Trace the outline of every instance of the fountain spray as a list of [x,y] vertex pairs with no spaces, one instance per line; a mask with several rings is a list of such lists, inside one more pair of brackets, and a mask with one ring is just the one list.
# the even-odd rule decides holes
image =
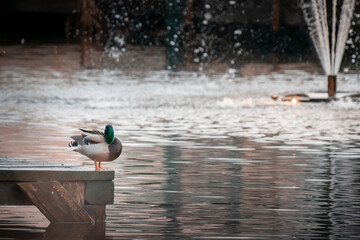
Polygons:
[[328,92],[329,98],[334,98],[336,94],[336,76],[339,71],[344,52],[353,13],[355,5],[355,0],[344,0],[341,9],[340,17],[338,22],[337,15],[337,7],[338,3],[337,0],[332,0],[331,29],[329,29],[326,0],[300,0],[300,2],[309,31],[315,48],[320,60],[322,66],[325,72],[328,76]]

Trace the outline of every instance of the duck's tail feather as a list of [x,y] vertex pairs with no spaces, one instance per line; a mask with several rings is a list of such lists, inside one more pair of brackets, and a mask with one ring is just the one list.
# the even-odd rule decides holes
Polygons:
[[75,135],[70,137],[74,140],[73,142],[77,144],[75,145],[85,145],[84,140],[84,138],[80,135]]
[[71,136],[71,137],[74,141],[69,142],[67,150],[70,151],[77,151],[77,149],[81,146],[85,145],[87,143],[84,143],[84,138],[80,135],[73,135],[75,136]]
[[69,142],[68,146],[70,146],[66,149],[69,151],[76,151],[78,149],[79,145],[76,141],[72,141],[70,142]]

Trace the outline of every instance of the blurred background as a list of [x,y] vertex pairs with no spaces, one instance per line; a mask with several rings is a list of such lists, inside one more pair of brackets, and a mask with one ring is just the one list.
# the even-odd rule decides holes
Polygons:
[[[276,71],[279,63],[297,62],[319,64],[298,0],[272,0],[165,0],[66,0],[60,1],[50,0],[2,0],[0,11],[0,45],[36,45],[43,44],[80,46],[75,50],[80,53],[79,60],[80,65],[89,68],[142,68],[156,70],[162,69],[183,70],[197,70],[223,71],[229,68],[238,69],[248,63],[271,63]],[[358,65],[360,42],[360,23],[360,4],[357,0],[343,65],[349,70],[358,70]]]

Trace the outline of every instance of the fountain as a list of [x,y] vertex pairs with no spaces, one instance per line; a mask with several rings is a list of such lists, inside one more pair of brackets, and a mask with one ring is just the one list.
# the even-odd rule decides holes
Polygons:
[[331,22],[331,29],[328,20],[328,10],[326,0],[300,0],[300,4],[304,14],[305,19],[309,29],[312,40],[320,60],[322,66],[325,72],[328,76],[328,98],[335,98],[336,90],[336,76],[339,71],[344,52],[355,4],[355,0],[343,0],[343,4],[341,6],[341,11],[339,15],[339,20],[338,22],[338,12],[337,14],[338,0],[332,0],[331,18],[329,18]]

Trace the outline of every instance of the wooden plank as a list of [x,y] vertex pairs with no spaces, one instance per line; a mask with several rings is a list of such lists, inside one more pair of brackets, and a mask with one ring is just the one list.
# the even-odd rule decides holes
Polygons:
[[29,197],[34,205],[53,223],[71,223],[78,222],[89,223],[93,222],[93,221],[87,212],[73,199],[68,191],[57,181],[52,181],[48,182],[27,182],[18,184],[22,189]]
[[83,206],[85,201],[85,182],[83,181],[77,181],[71,182],[67,181],[65,182],[61,182],[62,186],[66,189],[73,198],[79,205]]
[[36,166],[48,167],[48,166],[52,167],[71,168],[75,167],[80,168],[86,168],[86,167],[78,165],[70,164],[66,164],[50,162],[46,162],[42,161],[27,159],[22,159],[6,158],[0,157],[0,167],[11,167],[15,166],[15,167],[19,166],[23,166],[27,167]]
[[87,204],[91,204],[95,205],[100,204],[112,204],[114,199],[114,183],[111,181],[88,181],[86,182],[85,195],[85,203]]
[[[73,182],[67,181],[61,183],[71,196],[78,204],[82,206],[86,203],[87,204],[113,204],[114,196],[114,183],[111,181],[79,181]],[[15,182],[0,182],[0,205],[32,205],[32,201],[28,197]]]
[[15,181],[22,182],[45,181],[57,180],[60,181],[75,181],[98,180],[114,180],[114,171],[106,171],[84,170],[74,170],[68,169],[62,170],[60,169],[56,170],[48,169],[34,168],[32,169],[0,169],[0,181]]

